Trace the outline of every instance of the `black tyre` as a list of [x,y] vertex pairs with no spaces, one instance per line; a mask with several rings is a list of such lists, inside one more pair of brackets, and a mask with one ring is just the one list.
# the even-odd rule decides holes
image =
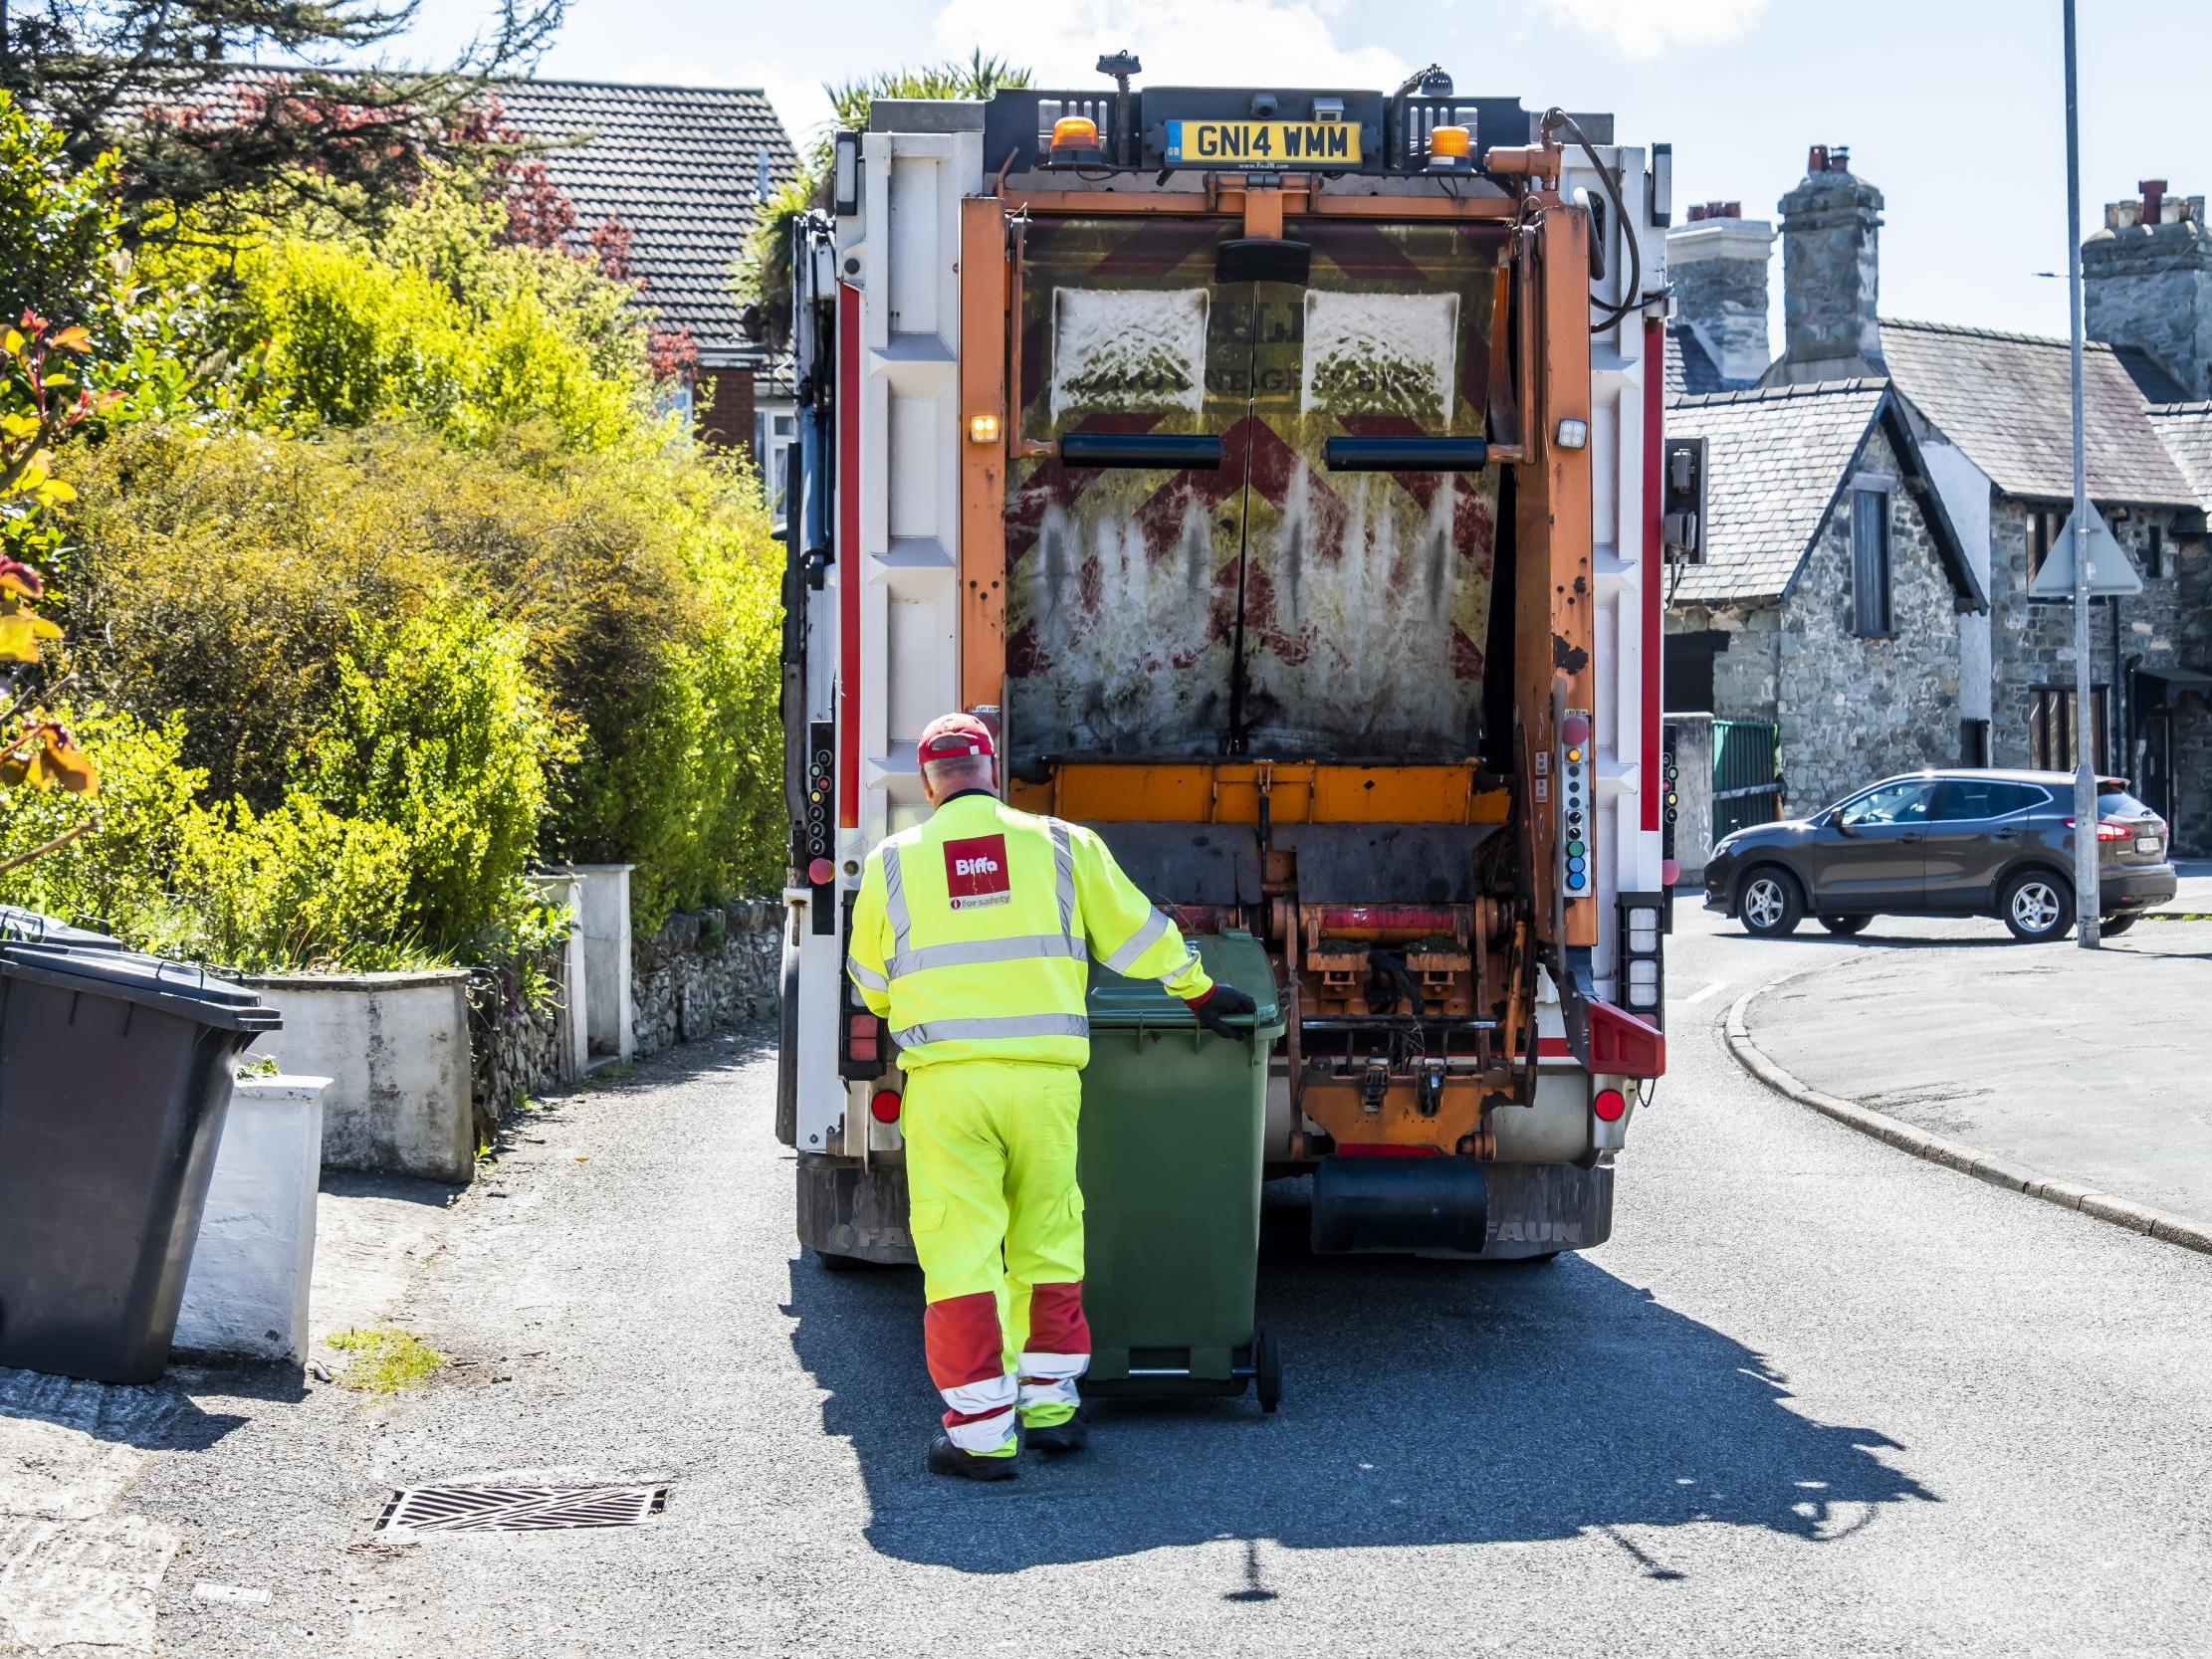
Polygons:
[[814,1254],[815,1259],[824,1271],[834,1274],[856,1274],[870,1271],[878,1265],[863,1258],[833,1254],[817,1250]]
[[1255,1335],[1254,1359],[1256,1394],[1263,1413],[1273,1414],[1279,1406],[1282,1392],[1281,1363],[1279,1348],[1271,1332],[1262,1327]]
[[795,1148],[798,1082],[798,952],[787,948],[782,966],[774,1115],[774,1131],[777,1141]]
[[1746,932],[1758,937],[1780,937],[1793,933],[1805,916],[1805,902],[1795,876],[1778,866],[1770,865],[1755,868],[1746,875],[1739,890],[1737,910]]
[[2028,942],[2052,942],[2064,937],[2073,930],[2075,897],[2070,883],[2048,871],[2032,870],[2015,877],[2003,890],[1998,913],[2016,938]]
[[2100,919],[2100,937],[2116,936],[2129,929],[2141,918],[2133,914]]
[[1818,919],[1822,927],[1830,933],[1842,936],[1852,936],[1864,932],[1873,920],[1872,916],[1865,915],[1847,916],[1837,916],[1823,915]]

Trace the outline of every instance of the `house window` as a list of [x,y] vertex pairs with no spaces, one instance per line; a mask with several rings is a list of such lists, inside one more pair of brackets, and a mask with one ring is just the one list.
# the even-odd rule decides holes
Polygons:
[[[2077,695],[2072,688],[2043,687],[2032,692],[2029,730],[2030,765],[2035,770],[2071,772],[2079,763],[2077,744]],[[2093,765],[2101,771],[2110,769],[2106,753],[2106,687],[2092,688]]]
[[1984,768],[1990,765],[1990,748],[1991,721],[1968,718],[1961,721],[1961,749],[1960,766],[1971,768]]
[[1851,519],[1853,554],[1852,587],[1853,632],[1865,637],[1882,637],[1891,633],[1890,493],[1885,489],[1854,487]]
[[2147,578],[2156,579],[2163,577],[2163,530],[2161,525],[2153,524],[2148,526],[2144,555],[2144,573]]
[[2028,569],[2027,574],[2031,583],[2040,571],[2051,549],[2054,531],[2052,516],[2048,511],[2039,509],[2029,513]]
[[755,412],[754,454],[760,467],[764,494],[773,515],[780,518],[785,505],[790,451],[796,441],[796,414],[762,408]]

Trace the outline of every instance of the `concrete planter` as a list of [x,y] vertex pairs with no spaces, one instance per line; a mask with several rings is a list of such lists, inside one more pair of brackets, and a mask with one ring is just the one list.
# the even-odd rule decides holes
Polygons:
[[309,1345],[309,1298],[316,1244],[317,1203],[324,1130],[323,1098],[332,1080],[311,1075],[240,1079],[233,1089],[173,1344],[184,1349],[259,1359],[302,1360]]
[[475,1145],[466,973],[458,969],[427,972],[273,976],[249,980],[283,1015],[284,1031],[269,1047],[291,1073],[329,1076],[332,1082],[324,1098],[323,1163],[327,1166],[392,1172],[452,1182],[473,1178]]

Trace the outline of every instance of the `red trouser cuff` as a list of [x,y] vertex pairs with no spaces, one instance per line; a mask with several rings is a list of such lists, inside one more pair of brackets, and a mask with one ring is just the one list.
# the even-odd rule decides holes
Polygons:
[[1091,1353],[1091,1336],[1081,1302],[1081,1282],[1036,1284],[1031,1291],[1029,1330],[1024,1351],[1043,1353],[1082,1354]]
[[925,1353],[933,1382],[941,1391],[1002,1375],[1005,1369],[1002,1337],[994,1293],[981,1292],[929,1304],[924,1315]]

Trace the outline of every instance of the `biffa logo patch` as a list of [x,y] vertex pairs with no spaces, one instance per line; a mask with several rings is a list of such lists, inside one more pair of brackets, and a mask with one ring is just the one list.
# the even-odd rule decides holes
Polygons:
[[944,849],[950,908],[959,911],[1004,905],[1011,900],[1004,835],[994,835],[946,842]]

